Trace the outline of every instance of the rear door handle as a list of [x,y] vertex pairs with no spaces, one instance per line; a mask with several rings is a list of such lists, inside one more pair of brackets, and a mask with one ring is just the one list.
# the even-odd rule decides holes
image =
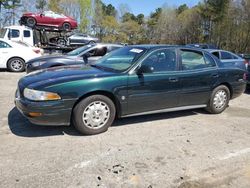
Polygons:
[[218,78],[219,76],[219,74],[212,74],[213,79],[214,78]]
[[178,82],[178,78],[172,77],[170,77],[169,80],[171,82]]

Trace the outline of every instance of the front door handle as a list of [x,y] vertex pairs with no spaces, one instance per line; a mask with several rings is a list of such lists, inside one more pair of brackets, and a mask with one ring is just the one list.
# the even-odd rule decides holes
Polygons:
[[170,77],[169,80],[171,82],[178,82],[178,78],[174,77]]

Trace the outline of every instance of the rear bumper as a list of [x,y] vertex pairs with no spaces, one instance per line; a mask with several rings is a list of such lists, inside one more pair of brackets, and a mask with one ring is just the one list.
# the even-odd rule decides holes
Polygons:
[[[16,97],[15,100],[15,104],[17,108],[31,123],[41,125],[52,125],[50,126],[59,125],[70,125],[71,115],[72,109],[76,100],[75,99],[67,100],[54,101],[40,102],[36,102],[30,101],[26,99],[21,99]],[[31,113],[41,113],[41,116],[37,117],[32,117],[28,114]]]
[[233,94],[231,98],[233,99],[239,96],[245,92],[246,88],[246,81],[242,81],[240,82],[239,82],[235,84],[232,85],[233,92],[232,92]]

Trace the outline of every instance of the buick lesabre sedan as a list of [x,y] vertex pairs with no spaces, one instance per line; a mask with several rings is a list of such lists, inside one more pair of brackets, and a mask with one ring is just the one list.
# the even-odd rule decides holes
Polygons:
[[68,66],[57,68],[58,67],[33,72],[20,79],[16,95],[15,103],[17,108],[34,124],[48,125],[69,125],[72,123],[82,134],[91,135],[101,133],[107,130],[112,124],[115,118],[182,110],[200,108],[204,108],[212,114],[217,114],[223,112],[228,106],[229,100],[239,96],[245,91],[246,83],[246,72],[238,68],[224,67],[216,57],[203,50],[178,46],[142,45],[137,46],[128,46],[112,52],[96,62],[94,65]]

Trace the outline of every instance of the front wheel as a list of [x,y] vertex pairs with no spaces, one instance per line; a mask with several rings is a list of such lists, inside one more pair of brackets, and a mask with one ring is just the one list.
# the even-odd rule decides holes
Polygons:
[[213,114],[218,114],[223,112],[228,106],[228,105],[230,98],[230,93],[229,88],[224,85],[222,85],[217,87],[213,90],[210,100],[208,105],[209,106],[205,109],[209,112]]
[[71,30],[71,24],[69,23],[63,23],[62,27],[64,31],[65,30]]
[[92,135],[101,133],[106,131],[113,122],[115,118],[116,110],[115,106],[112,100],[109,98],[105,96],[101,95],[93,95],[84,99],[77,104],[73,111],[73,121],[74,125],[78,131],[85,135]]

